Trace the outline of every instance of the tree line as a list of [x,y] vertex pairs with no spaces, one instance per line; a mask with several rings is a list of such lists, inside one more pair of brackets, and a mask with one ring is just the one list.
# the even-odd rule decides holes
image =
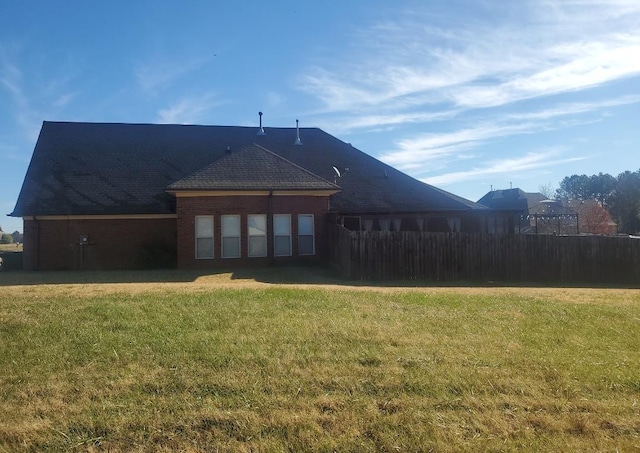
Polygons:
[[23,239],[23,235],[16,230],[12,234],[6,233],[3,231],[1,225],[0,228],[0,244],[4,244],[21,243]]
[[565,177],[556,191],[556,197],[560,199],[579,200],[597,200],[600,205],[607,209],[618,226],[618,232],[623,233],[634,234],[640,232],[640,169],[634,172],[626,171],[615,177],[609,174],[600,173],[596,175],[574,175]]

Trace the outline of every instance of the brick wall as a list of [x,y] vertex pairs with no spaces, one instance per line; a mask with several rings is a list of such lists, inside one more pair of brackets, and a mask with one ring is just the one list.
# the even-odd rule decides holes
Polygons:
[[[272,263],[323,261],[327,256],[327,227],[328,197],[299,196],[221,196],[219,197],[182,197],[177,199],[178,228],[177,233],[177,255],[179,268],[209,268],[221,266],[250,265],[264,265]],[[240,232],[241,258],[221,258],[221,215],[240,215],[241,230]],[[291,214],[292,256],[286,257],[273,257],[273,231],[269,215],[270,211],[273,214]],[[248,244],[247,214],[267,214],[267,257],[248,257]],[[214,259],[195,259],[195,220],[196,216],[214,216]],[[315,248],[315,256],[299,256],[297,242],[297,214],[314,214]]]
[[[108,269],[128,269],[150,267],[160,264],[175,266],[176,234],[176,219],[131,219],[79,220],[24,220],[24,253],[23,258],[24,268],[28,270]],[[80,245],[82,236],[88,237],[87,245]]]

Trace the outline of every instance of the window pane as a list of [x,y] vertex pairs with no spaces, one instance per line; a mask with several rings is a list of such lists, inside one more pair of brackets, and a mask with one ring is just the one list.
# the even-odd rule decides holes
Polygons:
[[196,258],[202,259],[205,258],[213,258],[213,238],[196,238]]
[[262,236],[253,236],[249,237],[248,246],[249,249],[247,254],[251,257],[260,257],[267,256],[267,241],[266,235]]
[[274,215],[274,235],[290,235],[290,215]]
[[299,247],[298,253],[301,255],[314,255],[314,236],[310,235],[303,235],[298,237],[298,249]]
[[298,215],[298,235],[314,235],[313,215]]
[[196,253],[196,259],[210,259],[214,257],[213,230],[214,223],[213,216],[195,216]]
[[238,237],[223,237],[222,242],[222,258],[236,258],[240,256],[240,241]]
[[213,237],[213,216],[200,216],[196,218],[196,237]]
[[248,232],[249,236],[255,236],[266,235],[267,230],[266,225],[266,215],[248,215]]
[[240,236],[240,216],[236,215],[224,215],[221,217],[222,231],[222,236]]
[[274,255],[279,256],[291,256],[291,251],[290,236],[275,236],[274,245]]

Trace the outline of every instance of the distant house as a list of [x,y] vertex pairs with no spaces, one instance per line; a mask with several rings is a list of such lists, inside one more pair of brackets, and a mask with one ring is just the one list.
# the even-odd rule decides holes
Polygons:
[[496,216],[496,221],[490,226],[489,231],[493,233],[513,233],[520,232],[522,226],[521,217],[529,213],[529,208],[530,200],[534,194],[527,194],[518,188],[513,189],[499,190],[492,190],[476,202],[502,214],[501,216]]
[[553,200],[540,193],[527,193],[518,188],[513,189],[491,191],[481,198],[478,203],[503,213],[507,223],[502,230],[506,232],[526,234],[614,234],[616,230],[616,225],[607,211],[594,200]]
[[24,268],[29,269],[88,269],[130,268],[162,265],[195,268],[321,260],[328,255],[327,225],[335,222],[353,230],[400,230],[462,232],[487,232],[500,213],[414,179],[317,128],[266,128],[226,126],[44,122],[15,209],[10,215],[24,218]]

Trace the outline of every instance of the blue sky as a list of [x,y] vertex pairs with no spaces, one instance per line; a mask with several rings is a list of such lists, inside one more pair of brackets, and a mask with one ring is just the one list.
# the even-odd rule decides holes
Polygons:
[[22,230],[21,220],[3,216],[12,211],[43,120],[64,121],[257,125],[257,111],[264,111],[264,126],[293,127],[298,118],[302,127],[318,127],[421,180],[475,201],[492,188],[518,187],[535,192],[543,185],[557,187],[562,178],[572,174],[617,173],[640,168],[640,2],[636,0],[447,0],[415,1],[352,0],[343,2],[273,1],[126,1],[92,2],[69,0],[58,2],[24,0],[0,2],[0,223],[5,231]]

